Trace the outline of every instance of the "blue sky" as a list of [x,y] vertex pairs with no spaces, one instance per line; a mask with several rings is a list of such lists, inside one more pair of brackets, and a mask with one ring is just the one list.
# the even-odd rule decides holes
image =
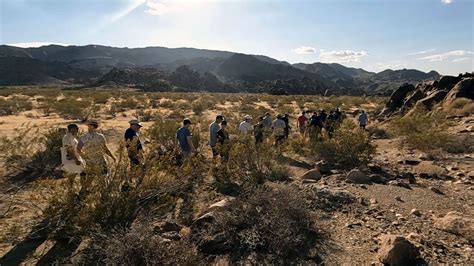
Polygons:
[[122,47],[141,47],[152,46],[205,48],[266,55],[292,63],[333,62],[374,71],[387,69],[415,68],[425,71],[436,70],[443,74],[455,74],[474,70],[474,0],[317,0],[309,1],[289,0],[285,1],[271,0],[100,0],[0,0],[0,43],[22,46],[37,45],[41,43],[55,43],[77,45],[98,44]]

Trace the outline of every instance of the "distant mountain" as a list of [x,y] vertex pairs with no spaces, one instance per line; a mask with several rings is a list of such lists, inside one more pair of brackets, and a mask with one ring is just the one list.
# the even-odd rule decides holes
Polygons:
[[[164,90],[175,89],[184,90],[188,89],[214,91],[251,91],[299,94],[303,93],[314,94],[330,93],[339,94],[388,94],[402,84],[407,82],[414,83],[438,78],[439,74],[434,71],[427,73],[416,70],[386,70],[379,73],[375,73],[334,63],[291,64],[262,55],[251,55],[222,51],[188,48],[147,47],[143,48],[120,48],[96,45],[76,46],[51,45],[35,48],[20,48],[0,44],[0,85],[19,85],[57,82],[99,84],[110,83],[154,87],[165,84]],[[220,90],[217,86],[223,86]]]
[[5,56],[0,58],[0,85],[17,85],[34,84],[57,83],[77,82],[82,83],[90,82],[94,78],[101,74],[93,71],[79,69],[75,69],[64,63],[60,62],[46,62],[39,60],[26,57]]

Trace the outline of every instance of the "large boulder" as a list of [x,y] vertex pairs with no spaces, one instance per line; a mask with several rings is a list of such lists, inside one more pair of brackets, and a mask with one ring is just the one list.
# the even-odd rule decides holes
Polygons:
[[415,105],[417,101],[418,101],[425,97],[425,94],[419,89],[418,89],[409,94],[407,97],[404,101],[403,105],[403,109],[406,109],[411,107]]
[[363,184],[367,184],[371,183],[371,181],[369,177],[361,171],[358,169],[353,169],[347,174],[346,178],[346,182],[350,183]]
[[472,242],[474,239],[474,219],[464,215],[459,212],[454,211],[447,213],[444,217],[440,218],[435,218],[435,227],[441,230],[449,232],[458,235],[463,236]]
[[438,83],[438,85],[437,87],[442,90],[449,90],[456,84],[461,80],[461,77],[447,76],[442,76]]
[[313,169],[304,173],[300,178],[302,180],[320,180],[322,176],[318,169]]
[[422,105],[427,108],[430,109],[432,108],[434,104],[441,102],[447,94],[447,92],[442,90],[438,90],[433,92],[426,97],[420,100],[415,104],[418,105]]
[[409,93],[415,90],[415,86],[411,84],[406,83],[401,86],[396,90],[394,91],[390,97],[390,98],[381,114],[385,115],[389,114],[402,107],[403,104],[405,99],[408,94]]
[[420,256],[419,249],[412,243],[404,237],[400,236],[392,235],[384,235],[381,239],[381,246],[378,251],[379,261],[387,265],[408,265],[415,264]]
[[474,78],[465,78],[456,84],[450,91],[447,95],[445,99],[446,102],[450,102],[458,98],[467,98],[473,100],[474,100]]

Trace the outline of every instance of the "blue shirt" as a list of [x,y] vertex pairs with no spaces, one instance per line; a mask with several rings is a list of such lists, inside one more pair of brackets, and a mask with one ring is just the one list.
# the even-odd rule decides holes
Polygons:
[[142,148],[142,146],[138,136],[137,132],[136,132],[130,128],[128,128],[125,132],[125,136],[124,136],[127,143],[126,145],[128,148],[130,144],[129,143],[133,141],[134,141],[135,137],[137,140],[136,139],[137,143],[137,150],[141,150]]
[[183,127],[178,130],[176,135],[182,151],[187,152],[189,152],[191,147],[190,146],[188,142],[187,137],[192,136],[192,135],[188,128]]

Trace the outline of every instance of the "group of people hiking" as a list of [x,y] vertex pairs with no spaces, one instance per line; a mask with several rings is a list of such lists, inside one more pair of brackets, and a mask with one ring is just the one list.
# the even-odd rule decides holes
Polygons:
[[[78,137],[79,128],[77,124],[68,124],[67,132],[62,141],[63,168],[68,172],[77,174],[84,173],[86,168],[97,173],[107,174],[108,170],[105,155],[115,161],[116,159],[108,147],[105,136],[98,132],[99,123],[95,120],[87,121],[88,132]],[[244,116],[244,120],[238,125],[238,131],[241,138],[251,139],[253,133],[255,145],[259,145],[273,136],[274,146],[279,146],[288,138],[291,131],[289,114],[279,114],[273,119],[271,114],[267,112],[264,116],[259,117],[257,122],[253,123],[252,117],[248,115]],[[308,139],[318,141],[322,140],[323,128],[329,137],[332,138],[335,130],[339,127],[345,117],[338,107],[328,113],[322,109],[318,111],[302,111],[296,122],[296,127],[303,140]],[[217,115],[215,119],[209,126],[209,136],[208,143],[211,149],[213,158],[220,156],[223,162],[228,161],[230,148],[230,137],[227,129],[228,123],[222,115]],[[125,131],[124,138],[131,167],[140,167],[143,163],[143,146],[139,136],[142,125],[139,120],[134,119],[129,121],[130,127]],[[183,160],[196,152],[190,127],[192,123],[188,117],[182,121],[182,126],[177,130],[175,138],[175,148],[176,156]],[[367,114],[361,110],[358,119],[360,128],[365,130],[368,120]]]

